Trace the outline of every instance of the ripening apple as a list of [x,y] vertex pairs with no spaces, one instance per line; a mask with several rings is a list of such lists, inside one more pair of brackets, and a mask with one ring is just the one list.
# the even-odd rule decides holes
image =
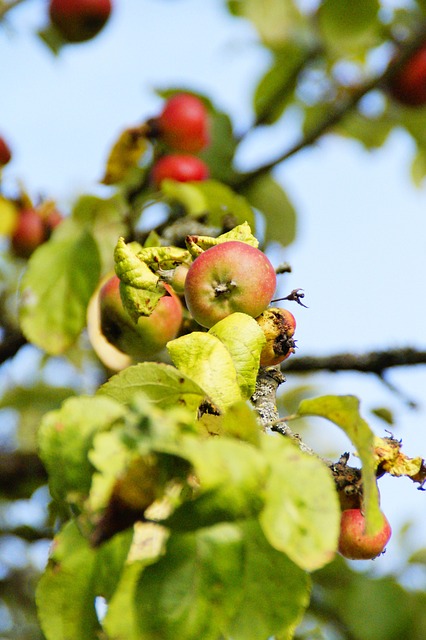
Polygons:
[[178,297],[166,283],[164,286],[168,293],[161,298],[150,316],[141,316],[136,324],[129,316],[122,303],[120,293],[120,280],[115,274],[104,285],[100,291],[99,298],[101,326],[102,333],[110,343],[122,352],[128,354],[139,361],[151,357],[163,349],[167,342],[175,338],[181,325],[183,317],[182,305]]
[[12,153],[9,146],[3,137],[0,137],[0,168],[6,165],[10,161],[12,157]]
[[46,229],[42,217],[36,209],[32,208],[27,208],[20,211],[18,217],[17,222],[12,234],[11,239],[12,247],[15,255],[24,258],[28,258],[38,246],[42,244],[47,238]]
[[296,326],[296,321],[292,313],[286,309],[275,307],[269,307],[255,319],[262,329],[266,338],[266,342],[262,350],[260,358],[260,366],[272,366],[278,364],[295,352],[295,344],[293,337]]
[[75,43],[82,42],[92,39],[103,27],[107,21],[112,11],[112,4],[111,0],[50,0],[49,9],[49,13],[51,22],[66,41]]
[[149,121],[153,136],[158,138],[168,146],[173,149],[186,152],[197,153],[209,144],[209,121],[207,109],[203,102],[196,96],[185,93],[179,93],[169,98],[166,102],[162,112],[158,117]]
[[341,513],[340,535],[338,545],[338,550],[341,555],[349,559],[357,560],[366,559],[374,559],[384,551],[385,547],[389,540],[392,532],[391,527],[385,515],[383,513],[383,526],[377,534],[373,535],[367,535],[365,531],[366,525],[365,517],[360,509],[347,509]]
[[198,157],[188,154],[169,154],[163,156],[156,161],[152,168],[151,175],[151,179],[155,186],[159,187],[164,179],[172,179],[180,182],[195,181],[201,181],[207,179],[209,175],[209,170],[206,164]]
[[276,274],[271,262],[262,251],[244,242],[238,241],[226,241],[209,248],[196,258],[190,267],[186,276],[184,293],[187,306],[194,320],[202,326],[210,328],[220,320],[235,312],[243,312],[255,318],[262,313],[270,302],[276,287]]
[[398,70],[390,79],[388,88],[390,93],[393,98],[402,104],[415,107],[426,105],[426,43],[412,55]]

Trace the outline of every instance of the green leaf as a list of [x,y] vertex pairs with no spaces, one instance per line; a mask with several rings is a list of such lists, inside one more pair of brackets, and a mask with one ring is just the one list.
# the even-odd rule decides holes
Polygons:
[[139,562],[133,562],[125,566],[120,581],[114,594],[108,605],[108,609],[105,617],[103,621],[103,627],[110,638],[116,638],[122,640],[142,640],[137,627],[136,615],[137,603],[135,599],[135,594],[138,580],[145,563]]
[[242,598],[234,615],[226,627],[227,636],[233,640],[256,640],[277,637],[290,640],[309,602],[310,584],[309,576],[284,554],[271,547],[257,523],[249,522],[240,525],[244,543],[244,565],[242,577]]
[[368,118],[357,111],[351,111],[335,129],[336,132],[343,135],[350,136],[362,143],[366,149],[370,150],[381,147],[386,141],[393,128],[393,122],[384,114],[379,118]]
[[97,243],[101,259],[102,271],[104,273],[114,269],[114,263],[113,254],[117,238],[126,234],[127,228],[124,222],[124,218],[127,212],[126,208],[126,204],[121,194],[115,194],[112,198],[104,199],[91,195],[85,195],[80,197],[76,202],[73,208],[72,215],[72,219],[80,225],[89,228],[93,235]]
[[290,441],[283,438],[278,439],[268,436],[263,439],[264,452],[270,465],[270,474],[266,488],[265,506],[260,518],[261,525],[267,539],[273,547],[287,554],[298,566],[309,571],[316,570],[332,560],[336,549],[340,522],[340,509],[332,476],[325,464],[315,457],[304,453]]
[[244,2],[235,2],[228,0],[228,5],[231,12],[235,15],[243,16],[252,22],[264,44],[269,47],[274,48],[280,47],[284,43],[293,38],[298,29],[303,25],[303,18],[294,0],[257,0],[244,0]]
[[239,528],[226,524],[188,534],[176,534],[171,536],[168,542],[166,555],[157,563],[146,568],[141,575],[137,586],[136,601],[137,618],[141,640],[157,638],[164,640],[216,640],[220,635],[221,628],[236,611],[242,595],[241,585],[244,559],[241,535]]
[[233,160],[237,144],[234,134],[231,120],[227,114],[213,110],[209,110],[210,128],[210,144],[200,153],[200,157],[206,162],[209,168],[211,178],[219,181],[228,182],[235,176],[235,171],[233,167]]
[[173,366],[161,363],[143,362],[125,369],[111,378],[103,385],[99,389],[97,393],[107,395],[123,404],[129,404],[136,394],[143,393],[152,403],[164,409],[176,406],[185,407],[194,412],[205,397],[206,393],[192,378],[179,371]]
[[166,197],[181,204],[186,209],[187,213],[194,216],[207,215],[209,224],[215,226],[222,227],[225,216],[232,215],[235,219],[235,223],[239,224],[247,221],[251,227],[255,228],[255,220],[253,211],[249,204],[244,197],[234,192],[230,187],[215,180],[209,180],[183,183],[172,180],[163,180],[162,189]]
[[320,416],[329,420],[341,428],[353,443],[362,462],[362,470],[364,497],[364,507],[367,524],[367,532],[373,535],[381,529],[383,522],[379,504],[379,499],[375,473],[375,464],[373,455],[374,441],[374,435],[369,426],[359,413],[359,400],[353,396],[333,396],[329,395],[302,401],[299,406],[297,414],[301,416]]
[[133,321],[137,323],[140,316],[147,316],[151,314],[160,299],[164,294],[164,289],[158,286],[159,277],[150,269],[146,263],[137,256],[137,249],[130,243],[127,245],[122,237],[117,242],[114,253],[116,275],[121,279],[120,290],[121,298],[124,306]]
[[45,465],[49,475],[49,486],[53,498],[60,501],[67,501],[78,504],[85,498],[90,488],[93,467],[88,459],[88,453],[92,445],[94,435],[99,431],[107,428],[124,415],[125,410],[122,405],[107,397],[82,397],[70,398],[65,401],[61,409],[47,413],[44,417],[39,430],[39,440],[40,456]]
[[214,325],[209,331],[210,334],[218,338],[227,348],[232,358],[237,374],[237,380],[241,391],[242,397],[248,399],[254,392],[259,365],[261,351],[266,341],[265,335],[256,321],[251,317],[246,314],[236,312],[228,316]]
[[209,333],[197,332],[192,333],[182,336],[168,343],[167,348],[175,366],[188,377],[197,381],[209,399],[219,410],[223,411],[241,398],[241,394],[237,378],[237,373],[231,356],[228,350],[219,339]]
[[283,188],[276,182],[270,174],[265,174],[253,180],[245,190],[245,194],[252,206],[259,210],[264,214],[266,221],[266,242],[276,241],[285,246],[289,245],[294,241],[296,234],[296,213],[294,208]]
[[98,551],[93,550],[82,535],[76,523],[71,520],[56,537],[48,565],[37,587],[36,598],[40,623],[47,640],[96,640],[102,630],[95,611],[95,597],[100,594],[107,598],[115,591],[131,542],[131,532],[119,535],[105,545]]
[[67,397],[75,395],[75,390],[70,388],[62,387],[53,387],[41,382],[29,387],[15,387],[5,392],[0,400],[0,409],[6,407],[14,409],[18,412],[18,431],[19,447],[21,451],[34,451],[36,448],[36,439],[37,429],[44,414],[54,409],[58,408]]
[[55,540],[55,546],[47,568],[38,585],[36,595],[39,620],[44,634],[47,640],[67,640],[71,639],[88,640],[95,640],[97,634],[101,629],[94,606],[93,581],[93,573],[96,562],[96,555],[82,536],[74,522],[69,522]]
[[261,79],[254,93],[254,106],[257,122],[264,124],[272,124],[280,117],[285,107],[288,103],[291,97],[297,81],[298,74],[306,58],[306,50],[297,43],[289,41],[285,43],[282,48],[273,52],[273,61],[271,66],[266,73]]
[[30,258],[27,270],[22,279],[21,292],[20,322],[22,330],[27,339],[50,354],[56,355],[64,352],[74,343],[85,325],[87,305],[100,277],[100,260],[97,246],[91,234],[86,231],[79,231],[78,235],[71,234],[68,238],[61,237],[56,240],[52,239],[39,247]]
[[354,2],[351,0],[324,0],[321,4],[319,10],[319,22],[320,28],[325,38],[337,48],[338,46],[350,47],[358,41],[368,37],[370,32],[379,25],[378,18],[378,13],[380,5],[378,0],[358,0]]
[[258,514],[264,503],[263,491],[268,469],[265,460],[258,449],[244,442],[223,437],[204,440],[199,440],[193,437],[184,439],[181,445],[181,454],[191,463],[200,485],[198,495],[193,499],[179,506],[164,524],[169,527],[181,531],[192,530],[222,522],[250,519]]

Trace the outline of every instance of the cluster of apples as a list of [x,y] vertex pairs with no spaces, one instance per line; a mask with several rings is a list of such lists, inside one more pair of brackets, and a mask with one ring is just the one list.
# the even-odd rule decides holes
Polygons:
[[148,136],[160,142],[162,149],[151,170],[151,181],[155,187],[160,187],[163,179],[171,179],[182,182],[206,180],[209,176],[209,169],[205,162],[196,155],[209,144],[210,138],[208,112],[204,103],[196,96],[186,93],[178,93],[168,99],[158,117],[152,118],[147,123],[149,130]]
[[266,338],[260,359],[260,366],[276,365],[294,353],[294,334],[296,326],[295,318],[288,310],[269,306],[276,288],[276,273],[268,257],[260,250],[244,242],[230,240],[218,244],[204,251],[189,265],[179,265],[163,285],[166,292],[151,315],[140,317],[136,323],[129,317],[121,301],[119,279],[114,275],[104,284],[99,293],[100,321],[102,332],[110,344],[137,359],[146,359],[161,351],[168,341],[176,337],[181,329],[185,310],[200,327],[210,328],[222,319],[235,312],[245,313],[256,319]]

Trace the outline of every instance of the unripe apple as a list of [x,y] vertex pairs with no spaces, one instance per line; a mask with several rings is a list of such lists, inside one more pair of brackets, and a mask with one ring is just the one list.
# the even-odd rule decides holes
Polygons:
[[172,290],[168,284],[164,285],[168,294],[162,297],[150,316],[141,316],[136,324],[129,316],[122,303],[120,293],[120,280],[115,274],[102,288],[99,295],[101,326],[102,331],[105,337],[113,346],[139,360],[153,356],[164,348],[167,342],[175,338],[181,325],[183,317],[182,305],[177,295]]
[[389,83],[389,91],[392,97],[402,104],[409,106],[421,106],[426,104],[426,43],[411,56],[398,70],[392,77]]
[[12,156],[12,154],[10,148],[7,143],[2,136],[1,138],[0,136],[0,168],[4,166],[11,160]]
[[266,308],[256,319],[259,325],[262,329],[266,338],[266,342],[262,350],[260,358],[260,366],[270,366],[278,364],[295,352],[295,344],[293,337],[296,326],[296,321],[292,313],[286,309],[275,307]]
[[107,21],[112,11],[112,4],[111,0],[50,0],[49,9],[50,20],[66,41],[75,43],[89,40],[95,36],[100,31]]
[[27,258],[33,253],[33,251],[47,239],[46,229],[41,215],[33,208],[20,210],[18,217],[17,223],[11,237],[12,246],[15,254],[20,257]]
[[201,325],[210,328],[220,320],[235,312],[241,312],[257,318],[268,305],[276,289],[276,276],[273,266],[265,254],[258,249],[244,242],[238,241],[227,241],[209,248],[196,258],[190,267],[186,277],[184,294],[187,306],[195,321]]
[[153,118],[150,122],[153,134],[157,136],[168,146],[173,149],[192,153],[196,153],[205,147],[209,142],[209,126],[207,109],[202,101],[197,97],[190,94],[181,93],[175,95],[168,99],[161,114],[157,118]]
[[367,535],[365,531],[366,525],[365,517],[360,509],[347,509],[341,513],[340,535],[338,545],[338,550],[341,555],[349,559],[357,560],[366,559],[373,559],[382,553],[391,536],[392,531],[389,522],[383,513],[383,526],[377,534],[373,535]]
[[195,156],[187,154],[170,154],[159,158],[154,165],[151,172],[151,179],[155,186],[159,187],[164,179],[172,179],[180,182],[195,181],[201,181],[207,179],[209,175],[209,170],[207,166],[202,160]]

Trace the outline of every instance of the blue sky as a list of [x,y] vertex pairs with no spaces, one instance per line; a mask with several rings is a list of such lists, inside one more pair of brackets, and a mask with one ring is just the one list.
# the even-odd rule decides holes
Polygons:
[[[44,24],[45,1],[29,0],[10,13],[8,26],[0,30],[0,51],[2,86],[0,129],[14,150],[14,161],[4,174],[8,186],[20,180],[34,197],[39,193],[55,198],[66,209],[78,193],[95,191],[109,148],[121,130],[157,113],[161,103],[153,91],[154,87],[183,86],[208,94],[220,108],[229,111],[238,130],[246,130],[251,118],[250,96],[269,58],[257,45],[251,25],[228,17],[221,0],[203,0],[202,11],[198,0],[116,0],[114,15],[102,34],[92,42],[67,48],[56,59],[33,33]],[[270,252],[277,263],[285,259],[292,263],[293,273],[285,277],[282,290],[303,287],[309,309],[295,308],[299,355],[336,353],[344,350],[359,351],[407,346],[426,348],[424,279],[426,271],[426,187],[416,189],[410,181],[409,166],[413,148],[410,138],[396,131],[383,148],[368,154],[356,143],[329,136],[277,168],[276,174],[299,209],[298,241],[282,253]],[[403,438],[406,454],[426,456],[426,366],[390,371],[389,378],[401,391],[421,404],[418,412],[409,411],[402,401],[373,377],[357,374],[324,374],[315,378],[318,393],[351,393],[360,397],[365,415],[373,407],[385,405],[396,411],[395,436]],[[408,547],[426,545],[426,538],[418,533],[426,524],[425,496],[407,480],[387,479],[381,484],[383,505],[395,529],[409,517],[417,520]],[[281,150],[290,133],[291,122],[285,122],[272,133],[265,132],[249,139],[237,157],[242,167],[249,167]],[[402,548],[392,544],[377,571],[398,565]],[[337,451],[349,446],[333,427],[321,422],[318,431],[336,439]],[[370,422],[378,434],[383,434],[383,423]],[[289,387],[301,383],[301,379],[288,379]]]

